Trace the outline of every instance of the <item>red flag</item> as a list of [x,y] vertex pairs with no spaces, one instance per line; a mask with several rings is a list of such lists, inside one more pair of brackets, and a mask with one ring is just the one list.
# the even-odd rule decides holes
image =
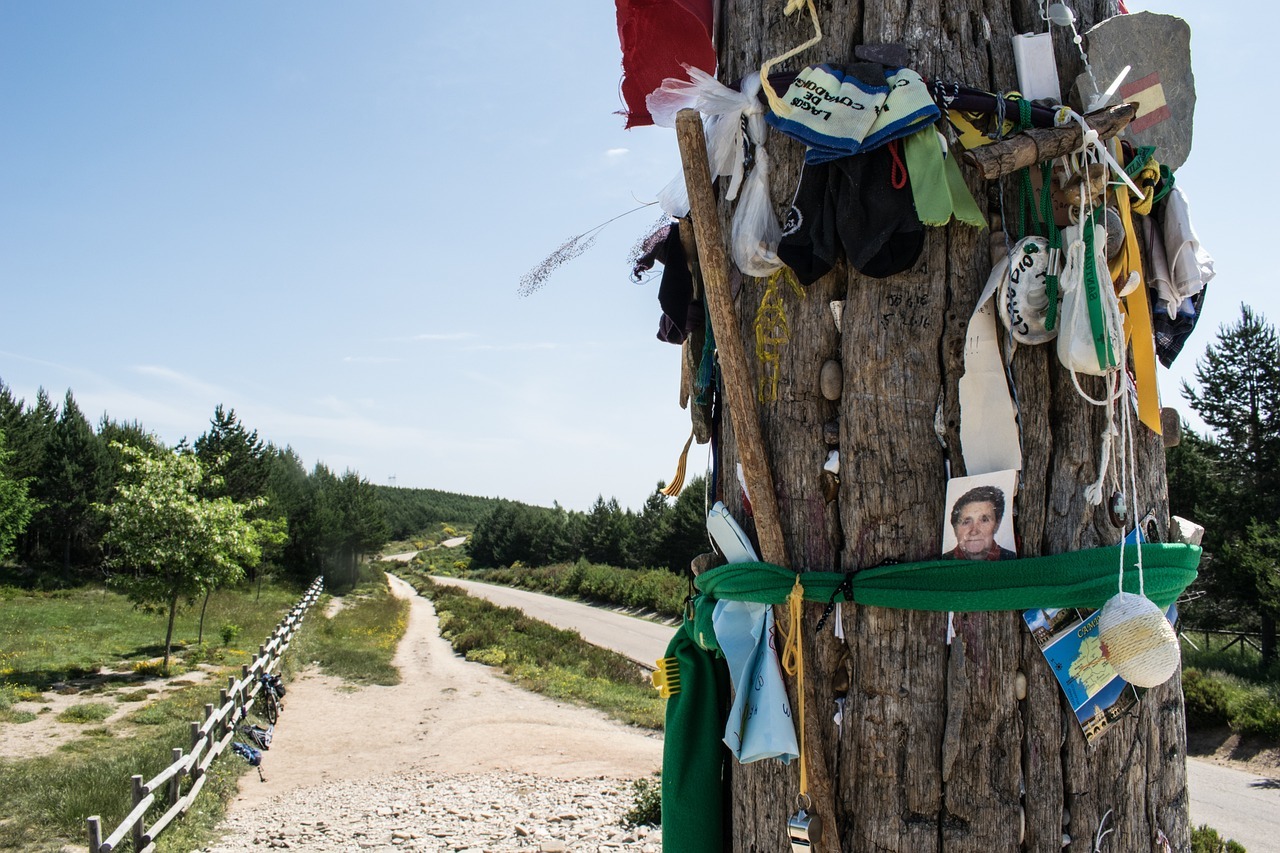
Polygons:
[[626,108],[627,128],[653,124],[644,99],[668,77],[685,78],[682,62],[714,74],[716,55],[711,36],[714,13],[713,0],[616,0],[618,30],[622,54],[623,77],[621,91]]

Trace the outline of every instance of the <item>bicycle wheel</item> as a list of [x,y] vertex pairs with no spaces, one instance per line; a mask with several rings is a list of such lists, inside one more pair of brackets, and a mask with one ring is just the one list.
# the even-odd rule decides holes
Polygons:
[[269,689],[264,687],[259,693],[258,699],[261,704],[263,716],[267,719],[268,723],[273,724],[277,721],[279,712],[278,702],[273,692]]

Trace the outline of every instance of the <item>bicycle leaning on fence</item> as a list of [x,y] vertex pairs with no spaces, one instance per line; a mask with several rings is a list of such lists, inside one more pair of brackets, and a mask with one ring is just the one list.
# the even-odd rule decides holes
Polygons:
[[285,689],[280,676],[263,672],[259,674],[259,680],[261,687],[256,699],[262,715],[270,724],[274,724],[283,708],[283,698],[285,694]]

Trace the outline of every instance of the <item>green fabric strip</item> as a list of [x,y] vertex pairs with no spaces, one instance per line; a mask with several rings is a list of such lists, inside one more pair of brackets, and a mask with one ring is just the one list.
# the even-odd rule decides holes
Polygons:
[[[940,560],[882,566],[860,570],[852,577],[853,600],[859,604],[902,609],[962,612],[1046,608],[1101,608],[1119,589],[1120,546],[1113,546],[1049,556],[993,562]],[[694,579],[699,589],[712,598],[776,604],[783,604],[796,579],[796,572],[768,563],[739,563],[712,569]],[[1197,546],[1152,543],[1141,546],[1146,597],[1166,609],[1195,578],[1202,550]],[[800,576],[807,601],[829,602],[845,575],[835,572],[804,572]],[[1124,587],[1127,592],[1138,592],[1137,547],[1126,545]]]
[[[695,597],[693,615],[686,619],[669,644],[666,655],[677,660],[681,688],[667,700],[662,783],[663,853],[719,853],[725,849],[726,816],[725,767],[730,752],[721,743],[729,694],[727,666],[717,652],[709,620],[716,599],[782,604],[794,585],[796,572],[768,563],[739,563],[712,569],[695,578],[702,595]],[[944,611],[1020,610],[1054,607],[1099,608],[1118,591],[1119,545],[1050,556],[991,562],[940,560],[867,568],[851,578],[855,603],[893,608]],[[1180,544],[1147,544],[1142,546],[1146,595],[1164,609],[1194,580],[1202,549]],[[825,603],[831,599],[846,576],[832,572],[807,572],[800,574],[806,600]],[[1125,591],[1138,592],[1137,547],[1125,546]]]
[[[1095,229],[1102,214],[1102,208],[1094,210],[1085,220],[1082,226],[1082,236],[1085,247],[1083,286],[1087,300],[1088,309],[1094,343],[1099,366],[1104,369],[1117,367],[1117,360],[1114,353],[1103,310],[1101,290],[1101,271],[1097,269],[1095,246]],[[1106,279],[1107,287],[1111,285],[1109,271]]]
[[944,155],[939,136],[932,125],[905,138],[903,149],[917,216],[924,225],[944,227],[954,216],[958,221],[981,228],[986,228],[986,222],[953,157]]

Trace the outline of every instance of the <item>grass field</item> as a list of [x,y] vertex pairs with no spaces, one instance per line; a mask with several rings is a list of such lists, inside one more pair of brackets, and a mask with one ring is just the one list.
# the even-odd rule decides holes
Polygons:
[[[32,594],[6,588],[0,604],[0,647],[5,649],[0,678],[0,739],[6,728],[24,725],[38,715],[12,710],[13,700],[37,698],[50,686],[107,666],[122,673],[119,679],[88,690],[59,716],[60,725],[75,727],[76,737],[56,750],[34,758],[0,760],[0,851],[58,852],[65,844],[85,845],[85,817],[100,814],[105,833],[113,829],[131,808],[129,777],[136,773],[149,778],[172,762],[171,748],[188,745],[190,721],[203,719],[205,703],[217,703],[219,686],[256,652],[301,593],[286,587],[264,587],[260,600],[253,589],[216,593],[210,600],[203,647],[195,644],[197,609],[182,612],[175,634],[184,643],[176,670],[197,662],[226,664],[209,680],[154,699],[161,676],[151,664],[164,628],[164,617],[136,612],[124,598],[95,588]],[[318,661],[324,671],[363,683],[396,684],[399,675],[389,663],[406,625],[407,603],[392,598],[380,569],[367,567],[345,606],[332,620],[324,617],[325,597],[309,612],[285,659],[286,673],[302,662]],[[170,826],[157,842],[158,850],[187,853],[206,844],[248,764],[229,751],[213,763],[208,781],[191,812]],[[127,703],[139,703],[122,721],[102,725],[105,715]]]
[[393,597],[384,575],[377,571],[376,577],[367,572],[364,580],[345,597],[346,605],[332,618],[318,618],[310,631],[300,638],[297,648],[297,659],[318,662],[326,673],[360,684],[394,685],[400,682],[399,672],[390,664],[407,624],[409,602]]
[[[211,596],[206,615],[204,645],[196,645],[199,607],[183,608],[175,628],[179,654],[173,670],[177,674],[201,661],[228,667],[207,682],[177,690],[148,704],[163,677],[153,662],[162,652],[165,617],[135,609],[126,598],[97,587],[34,593],[8,588],[0,592],[0,719],[0,739],[6,729],[30,724],[38,715],[12,708],[16,700],[40,701],[47,690],[62,682],[85,683],[80,679],[103,670],[113,673],[82,693],[57,718],[59,725],[74,728],[73,739],[47,754],[25,759],[0,759],[0,850],[57,851],[65,844],[86,844],[85,817],[99,813],[108,831],[131,809],[129,777],[136,773],[149,777],[172,762],[171,748],[189,743],[189,723],[203,718],[205,703],[217,703],[219,685],[253,655],[301,593],[286,586],[264,586],[260,598],[255,590],[221,591]],[[245,766],[236,756],[215,761],[206,789],[193,811],[161,837],[161,849],[188,850],[199,829],[216,823]],[[123,703],[139,703],[123,720],[105,727],[101,722]]]
[[[146,669],[147,663],[163,655],[165,616],[135,608],[127,598],[102,588],[84,588],[46,592],[27,592],[8,587],[0,590],[0,685],[44,691],[55,683],[91,674],[104,667],[116,670]],[[253,591],[217,591],[210,597],[205,618],[203,650],[197,645],[200,604],[180,608],[173,633],[180,666],[206,661],[236,665],[247,662],[284,613],[301,595],[297,588],[264,585],[260,601]]]

